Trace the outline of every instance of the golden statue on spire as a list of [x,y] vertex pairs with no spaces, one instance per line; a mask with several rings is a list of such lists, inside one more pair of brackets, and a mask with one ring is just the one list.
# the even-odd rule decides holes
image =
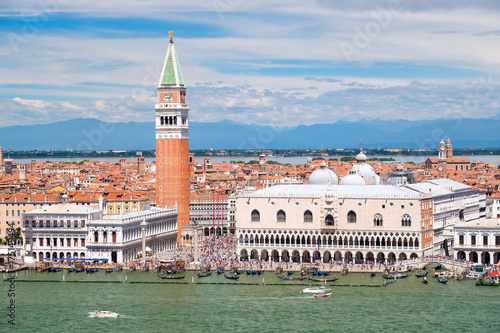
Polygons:
[[169,31],[169,36],[171,40],[173,37],[173,31]]

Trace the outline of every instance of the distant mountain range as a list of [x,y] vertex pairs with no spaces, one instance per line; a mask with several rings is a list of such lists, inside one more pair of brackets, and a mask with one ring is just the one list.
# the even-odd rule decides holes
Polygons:
[[[368,120],[353,122],[340,121],[332,124],[303,125],[292,128],[281,128],[266,126],[241,124],[229,121],[206,123],[190,122],[190,149],[226,149],[235,148],[239,149],[314,148],[334,148],[357,147],[360,138],[367,148],[385,147],[402,148],[437,148],[441,138],[450,138],[454,147],[467,148],[489,148],[500,147],[500,119],[439,119],[418,121],[396,120]],[[154,122],[106,123],[96,119],[80,118],[71,120],[41,125],[8,126],[0,128],[0,146],[5,149],[20,150],[65,150],[69,148],[75,150],[107,150],[111,149],[130,150],[151,150],[155,148]]]

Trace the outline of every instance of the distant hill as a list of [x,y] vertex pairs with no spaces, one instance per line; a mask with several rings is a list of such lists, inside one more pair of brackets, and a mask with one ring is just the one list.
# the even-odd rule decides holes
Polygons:
[[[190,122],[190,149],[212,148],[216,149],[229,148],[249,149],[256,148],[333,148],[356,147],[361,137],[365,147],[377,147],[436,148],[442,137],[451,139],[453,146],[463,148],[487,148],[500,147],[500,119],[439,119],[418,121],[396,120],[366,120],[354,122],[339,121],[333,124],[318,124],[307,126],[302,125],[294,128],[279,128],[267,126],[241,124],[229,121],[206,123]],[[80,118],[71,120],[41,125],[8,126],[0,128],[0,144],[4,149],[21,150],[65,150],[69,148],[75,150],[106,150],[110,149],[143,150],[155,148],[154,123],[131,122],[127,123],[107,123],[96,119]]]

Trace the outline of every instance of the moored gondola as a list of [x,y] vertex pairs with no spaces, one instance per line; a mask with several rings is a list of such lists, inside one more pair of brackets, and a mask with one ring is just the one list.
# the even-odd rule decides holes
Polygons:
[[393,274],[391,275],[383,274],[383,278],[386,279],[399,279],[408,277],[411,274]]
[[376,276],[376,272],[372,272],[371,274],[372,278],[374,276]]
[[240,278],[240,276],[238,275],[230,276],[226,276],[228,275],[224,274],[224,277],[228,279],[232,279],[235,280]]
[[311,281],[320,282],[331,282],[339,280],[339,278],[327,279],[320,279],[312,278],[308,277],[307,279]]
[[164,279],[182,279],[186,277],[184,276],[168,276],[158,275],[159,278]]

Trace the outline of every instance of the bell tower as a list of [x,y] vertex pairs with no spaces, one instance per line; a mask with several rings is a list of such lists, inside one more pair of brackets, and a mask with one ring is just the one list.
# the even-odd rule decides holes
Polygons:
[[189,225],[190,185],[189,152],[188,141],[188,114],[189,108],[186,102],[186,89],[175,49],[171,31],[169,32],[170,40],[157,90],[157,102],[155,109],[156,155],[156,205],[161,208],[176,206],[178,211],[178,244],[182,243],[182,226]]
[[442,177],[446,177],[447,171],[447,160],[445,143],[442,138],[439,149],[438,168],[439,174]]

